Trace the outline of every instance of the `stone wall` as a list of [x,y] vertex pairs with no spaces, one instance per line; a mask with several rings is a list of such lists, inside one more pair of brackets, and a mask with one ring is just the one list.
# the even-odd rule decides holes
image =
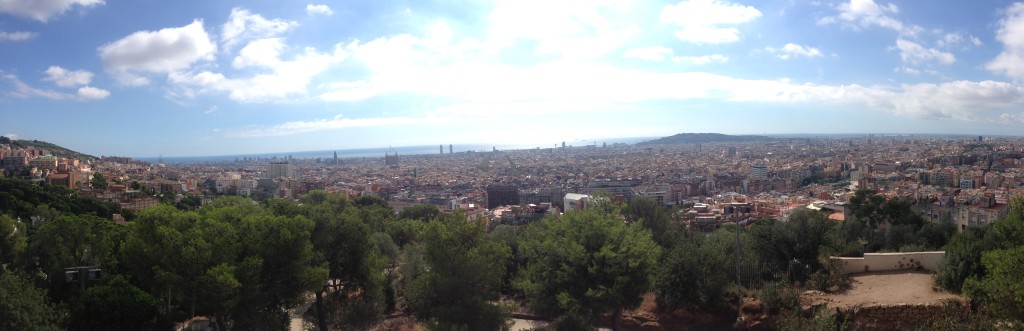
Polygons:
[[916,270],[921,269],[931,271],[937,271],[938,264],[942,261],[945,251],[931,251],[928,252],[886,253],[867,253],[862,257],[857,258],[845,257],[832,257],[832,261],[840,261],[843,265],[843,274],[865,272],[889,271],[898,270]]
[[932,321],[953,313],[950,309],[967,309],[965,305],[961,305],[957,308],[950,307],[944,304],[893,304],[889,305],[875,305],[857,306],[839,311],[845,317],[850,318],[850,329],[861,331],[882,331],[915,329],[927,325]]

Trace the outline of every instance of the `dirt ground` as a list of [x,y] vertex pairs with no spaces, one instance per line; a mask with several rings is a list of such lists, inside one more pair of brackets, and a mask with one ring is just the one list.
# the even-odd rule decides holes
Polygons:
[[914,304],[941,303],[949,299],[962,299],[959,295],[941,291],[934,289],[934,274],[926,271],[892,271],[850,275],[851,287],[844,292],[833,294],[824,294],[820,292],[813,292],[805,293],[804,299],[809,300],[811,304],[820,303],[825,303],[834,308],[846,308],[861,305],[888,304],[898,304],[909,303]]

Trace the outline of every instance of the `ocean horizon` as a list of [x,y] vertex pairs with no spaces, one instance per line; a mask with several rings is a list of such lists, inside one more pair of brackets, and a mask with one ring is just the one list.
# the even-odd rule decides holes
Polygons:
[[[136,157],[132,159],[153,163],[159,163],[162,158],[163,163],[197,163],[232,162],[237,159],[254,158],[286,158],[290,156],[295,159],[333,159],[335,151],[340,159],[363,158],[377,157],[382,159],[386,153],[396,152],[400,155],[439,155],[439,145],[420,145],[418,146],[409,146],[366,148],[308,151],[222,155],[201,156],[149,157]],[[560,147],[560,144],[542,145],[496,145],[474,144],[452,144],[451,148],[453,153],[472,152],[491,152],[494,148],[500,151],[540,149]],[[607,144],[626,144],[630,145],[649,140],[656,139],[656,137],[636,137],[632,138],[620,138],[601,140],[581,140],[570,142],[566,141],[566,146],[576,147]],[[444,154],[449,154],[449,145],[443,145]]]

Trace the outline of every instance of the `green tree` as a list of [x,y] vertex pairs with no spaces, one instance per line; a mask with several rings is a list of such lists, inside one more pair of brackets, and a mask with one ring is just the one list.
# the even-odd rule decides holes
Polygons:
[[964,286],[966,295],[979,302],[999,317],[1014,320],[1018,322],[1024,321],[1024,283],[1021,279],[1021,275],[1024,275],[1024,245],[1008,249],[1002,249],[985,252],[982,257],[982,263],[988,273],[982,278],[972,278],[966,281]]
[[310,240],[314,223],[303,216],[291,217],[278,216],[265,212],[243,216],[237,226],[241,252],[236,274],[240,284],[240,299],[230,315],[234,320],[234,328],[242,330],[277,330],[286,328],[288,319],[285,310],[301,303],[305,293],[320,290],[328,276],[328,267],[314,262],[315,251]]
[[74,288],[65,285],[64,268],[87,266],[96,266],[108,271],[118,268],[118,251],[125,235],[124,228],[108,220],[86,215],[64,215],[41,226],[30,239],[29,249],[32,259],[30,263],[47,275],[52,296],[60,300],[68,298],[70,293],[68,291]]
[[399,219],[418,220],[424,222],[428,222],[438,217],[441,213],[437,206],[430,204],[419,204],[404,209],[399,214]]
[[993,225],[996,231],[1004,241],[1004,247],[1012,247],[1024,245],[1024,196],[1017,196],[1011,200],[1008,207],[1009,209],[1007,216],[997,222]]
[[717,308],[723,301],[726,288],[732,280],[729,266],[733,263],[722,245],[713,241],[707,242],[703,234],[692,234],[685,237],[670,251],[661,260],[660,266],[657,271],[655,283],[655,292],[659,306],[671,309],[694,307],[702,307],[708,309]]
[[528,226],[521,247],[528,262],[521,285],[531,306],[540,312],[561,314],[558,324],[563,328],[590,328],[599,314],[612,313],[615,329],[621,328],[621,314],[623,310],[637,307],[642,301],[641,295],[650,288],[660,248],[651,238],[650,231],[640,226],[628,226],[614,213],[608,213],[595,210],[586,210],[566,214],[559,218],[552,217]]
[[509,248],[501,243],[484,240],[484,223],[480,221],[466,221],[464,215],[456,214],[436,218],[427,225],[423,240],[425,246],[424,257],[427,265],[409,284],[407,296],[410,306],[418,317],[430,324],[433,329],[444,330],[507,330],[510,326],[508,322],[510,310],[492,302],[498,299],[505,263],[510,255]]
[[13,273],[2,273],[0,277],[0,330],[60,330],[58,313],[48,301],[44,290],[34,286],[31,281]]
[[124,277],[115,277],[106,284],[91,287],[72,300],[70,312],[68,318],[68,329],[73,331],[82,330],[154,330],[161,326],[166,329],[167,325],[160,325],[161,319],[158,302],[151,295],[132,285]]
[[671,217],[667,208],[650,199],[639,197],[634,197],[627,201],[622,210],[622,212],[628,222],[639,223],[652,232],[652,237],[660,246],[668,248],[675,243],[677,238],[674,237],[676,230],[671,223]]
[[108,183],[104,175],[99,172],[95,172],[90,181],[90,186],[95,189],[105,189],[108,187]]
[[7,215],[0,214],[0,274],[8,272],[21,261],[21,258],[27,246],[26,226]]
[[939,265],[936,276],[936,283],[944,289],[954,292],[960,292],[966,280],[973,277],[982,277],[985,273],[985,268],[981,262],[981,258],[985,251],[995,249],[998,244],[995,231],[990,227],[970,227],[952,237],[947,245],[943,248],[946,253]]

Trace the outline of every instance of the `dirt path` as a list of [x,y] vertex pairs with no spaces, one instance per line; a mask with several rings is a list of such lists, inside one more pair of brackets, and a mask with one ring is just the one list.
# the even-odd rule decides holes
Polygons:
[[851,288],[845,292],[825,295],[811,294],[813,300],[826,303],[831,307],[842,308],[860,305],[891,304],[902,304],[907,303],[918,304],[941,303],[949,299],[957,299],[962,298],[955,294],[933,290],[934,276],[931,272],[903,271],[893,271],[851,275]]
[[290,320],[290,324],[289,331],[303,331],[303,316],[308,309],[315,301],[315,295],[312,293],[307,293],[306,298],[303,304],[290,310],[289,313]]

